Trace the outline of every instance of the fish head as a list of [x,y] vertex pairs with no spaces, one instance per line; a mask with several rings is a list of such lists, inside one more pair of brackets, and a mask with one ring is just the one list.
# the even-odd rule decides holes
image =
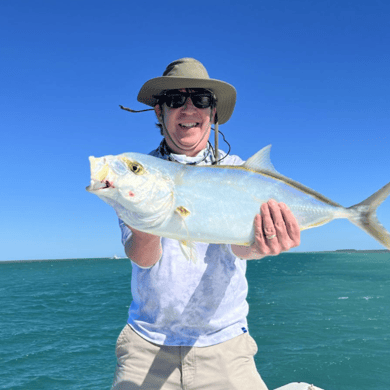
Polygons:
[[134,156],[130,153],[126,153],[118,156],[105,156],[101,158],[89,157],[91,172],[91,183],[86,189],[90,192],[95,194],[107,203],[114,207],[119,217],[131,226],[140,229],[143,225],[154,226],[161,223],[172,210],[174,202],[174,183],[170,178],[165,176],[156,167],[145,161],[140,161],[142,155]]

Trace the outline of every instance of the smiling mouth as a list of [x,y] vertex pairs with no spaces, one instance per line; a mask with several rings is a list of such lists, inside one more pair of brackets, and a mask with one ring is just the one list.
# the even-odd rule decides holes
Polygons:
[[199,126],[201,124],[198,122],[195,122],[191,123],[179,123],[179,126],[182,128],[188,129]]

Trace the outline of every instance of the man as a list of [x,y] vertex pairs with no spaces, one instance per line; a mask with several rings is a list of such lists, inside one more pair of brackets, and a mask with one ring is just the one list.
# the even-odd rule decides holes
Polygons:
[[[269,255],[276,255],[298,245],[300,241],[300,229],[292,213],[284,204],[271,200],[261,206],[261,212],[254,219],[255,241],[249,248],[235,245],[196,243],[198,262],[194,264],[186,260],[176,240],[158,237],[138,231],[120,222],[126,255],[132,260],[132,289],[133,301],[129,310],[128,323],[119,336],[116,349],[118,364],[112,389],[213,390],[267,390],[266,386],[257,372],[253,358],[257,351],[256,343],[248,334],[246,317],[248,313],[246,270],[246,260],[257,259]],[[219,150],[214,151],[209,141],[211,125],[218,122],[222,124],[229,119],[234,109],[236,94],[234,87],[222,81],[210,79],[205,68],[200,62],[190,58],[184,58],[170,63],[162,76],[145,82],[139,93],[138,100],[154,108],[164,138],[160,145],[151,155],[179,163],[201,165],[217,163],[219,158],[226,165],[240,165],[244,162],[237,156],[231,156]]]

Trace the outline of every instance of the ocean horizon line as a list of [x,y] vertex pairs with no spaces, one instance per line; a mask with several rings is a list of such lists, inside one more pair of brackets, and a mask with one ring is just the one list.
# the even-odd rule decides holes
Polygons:
[[[29,259],[7,260],[0,260],[0,263],[4,263],[27,262],[34,262],[57,261],[64,261],[87,260],[118,260],[129,259],[126,257],[120,257],[116,256],[104,257],[70,258],[64,258],[58,259],[54,258],[50,259]],[[352,249],[339,249],[337,250],[310,251],[294,252],[286,252],[286,254],[293,254],[300,255],[298,254],[317,253],[390,253],[390,250],[384,249],[374,250],[376,249],[366,249],[362,250]]]

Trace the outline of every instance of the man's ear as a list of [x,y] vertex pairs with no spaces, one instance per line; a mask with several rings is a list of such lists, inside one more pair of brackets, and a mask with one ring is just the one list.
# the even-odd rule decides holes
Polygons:
[[161,124],[162,122],[161,108],[160,105],[156,104],[154,107],[155,112],[158,119]]

